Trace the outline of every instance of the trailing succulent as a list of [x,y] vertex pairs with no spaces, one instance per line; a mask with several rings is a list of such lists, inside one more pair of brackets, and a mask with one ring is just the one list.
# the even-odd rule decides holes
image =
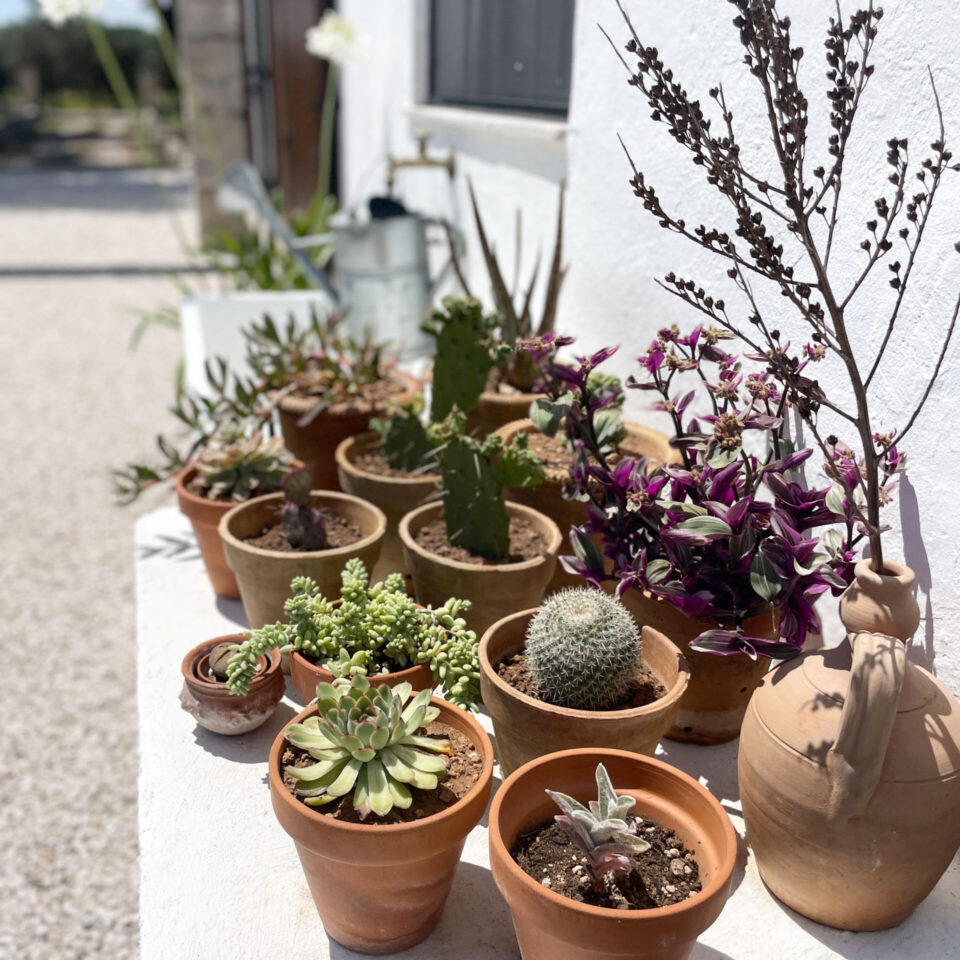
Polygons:
[[228,690],[237,695],[247,694],[258,656],[272,649],[295,650],[343,677],[364,674],[372,677],[422,663],[429,664],[435,685],[443,688],[445,698],[466,709],[476,709],[480,701],[476,632],[468,629],[462,615],[469,609],[470,601],[450,598],[441,606],[420,608],[405,591],[402,574],[394,573],[378,584],[369,585],[367,571],[358,557],[348,561],[342,573],[341,602],[338,606],[320,594],[317,584],[308,577],[296,577],[291,584],[293,594],[285,603],[285,613],[290,622],[278,622],[255,630],[240,646],[228,667]]
[[528,624],[525,646],[527,665],[538,694],[545,702],[574,709],[601,710],[614,705],[626,695],[635,679],[642,655],[641,636],[634,619],[619,601],[596,589],[580,587],[563,590],[547,598]]
[[432,791],[446,774],[446,763],[439,754],[453,755],[450,741],[419,735],[419,729],[437,718],[440,709],[430,705],[433,690],[423,690],[410,701],[412,686],[406,682],[391,689],[384,684],[373,689],[366,676],[356,675],[351,679],[317,685],[317,715],[287,728],[284,735],[291,744],[308,752],[318,763],[303,767],[287,766],[285,772],[297,780],[296,793],[309,806],[324,806],[349,795],[361,820],[371,813],[384,817],[395,807],[406,810],[412,803],[411,787]]
[[313,481],[312,471],[307,466],[287,473],[282,485],[285,498],[281,516],[284,534],[292,547],[309,551],[323,550],[328,546],[325,523],[322,513],[310,504]]
[[547,789],[546,792],[563,812],[554,819],[587,858],[587,869],[596,888],[602,892],[610,881],[630,873],[637,865],[636,856],[650,850],[650,843],[638,836],[639,822],[635,819],[628,820],[627,815],[637,802],[632,796],[616,794],[606,768],[602,763],[597,765],[596,776],[598,799],[585,806],[570,796]]

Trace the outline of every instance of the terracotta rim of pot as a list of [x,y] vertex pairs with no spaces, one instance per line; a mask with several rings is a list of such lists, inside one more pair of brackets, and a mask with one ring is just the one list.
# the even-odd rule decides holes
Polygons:
[[[422,383],[419,379],[396,368],[390,368],[381,379],[390,380],[400,385],[403,389],[381,400],[371,401],[358,397],[340,401],[324,408],[318,418],[353,417],[364,413],[368,414],[384,408],[389,401],[396,401],[419,392],[422,388]],[[311,410],[321,398],[316,396],[301,396],[291,392],[279,400],[279,408],[285,412],[301,416]]]
[[[418,687],[414,681],[426,671],[431,678],[427,686],[433,686],[429,664],[423,663],[414,665],[394,672],[366,676],[373,687],[383,684],[388,678],[391,686],[405,682],[412,682],[415,692],[427,688],[422,685]],[[304,656],[300,651],[292,651],[290,656],[291,662],[291,678],[294,676],[294,662],[301,669],[316,677],[316,682],[332,682],[334,678],[332,673]],[[300,694],[304,695],[294,679],[294,684]],[[316,699],[315,693],[307,702]]]
[[546,394],[534,392],[510,392],[484,389],[481,393],[478,402],[497,407],[512,405],[517,405],[524,401],[528,406],[538,398]]
[[349,494],[328,490],[311,490],[311,500],[314,505],[326,506],[334,512],[336,503],[351,502],[371,512],[377,520],[375,531],[348,545],[316,551],[276,551],[254,546],[233,534],[231,526],[239,515],[253,505],[259,507],[274,503],[282,503],[286,497],[283,493],[266,494],[238,504],[223,516],[218,527],[221,539],[235,549],[265,557],[289,559],[298,557],[309,558],[332,558],[351,555],[373,544],[384,536],[387,528],[386,516],[379,508],[367,501]]
[[289,726],[299,723],[317,714],[316,704],[310,705],[284,726],[273,742],[268,759],[268,775],[275,801],[297,812],[320,829],[331,829],[357,835],[369,835],[374,830],[389,831],[391,835],[400,835],[435,826],[454,818],[462,806],[475,801],[481,794],[490,790],[494,761],[492,745],[486,733],[473,716],[441,698],[433,696],[430,704],[441,709],[436,721],[449,724],[451,713],[462,720],[470,733],[460,730],[468,738],[482,758],[482,766],[479,778],[463,797],[446,809],[421,819],[396,824],[356,823],[339,820],[314,810],[289,792],[282,778],[282,757],[286,746],[285,733]]
[[[214,638],[203,642],[192,649],[184,657],[181,664],[181,672],[184,680],[191,685],[199,685],[204,695],[222,695],[239,702],[245,697],[230,694],[224,681],[216,681],[203,677],[197,672],[197,668],[202,659],[217,645],[224,642],[242,643],[249,638],[247,634],[231,634]],[[275,649],[257,659],[265,665],[251,680],[249,696],[256,692],[256,688],[264,685],[271,676],[278,673],[281,667],[281,657],[279,651]]]
[[[687,774],[672,765],[648,756],[609,748],[579,748],[554,753],[532,760],[517,769],[503,782],[493,798],[488,817],[489,843],[507,869],[528,891],[584,917],[614,919],[619,923],[636,924],[685,912],[718,895],[728,884],[735,867],[738,847],[736,832],[726,812],[712,793]],[[596,906],[573,900],[545,887],[521,870],[503,841],[499,823],[501,807],[515,785],[529,770],[570,757],[595,757],[597,764],[612,756],[657,769],[662,776],[673,777],[700,794],[717,818],[725,838],[723,859],[719,868],[702,890],[686,900],[668,906],[645,909],[623,910]]]
[[[683,654],[670,639],[666,638],[676,651],[678,658],[678,674],[675,681],[663,696],[648,704],[616,710],[587,710],[558,706],[521,692],[500,677],[488,655],[490,641],[496,632],[511,621],[531,617],[541,608],[535,607],[509,615],[493,623],[484,633],[478,645],[478,657],[481,671],[491,683],[505,696],[542,711],[547,715],[566,716],[594,721],[601,720],[622,721],[658,712],[671,703],[680,699],[689,681],[689,667]],[[643,631],[653,629],[639,624]]]
[[916,581],[916,574],[908,565],[899,562],[890,560],[884,560],[884,570],[882,574],[872,569],[870,558],[858,561],[854,567],[855,580],[876,587],[884,587],[894,583],[907,589],[912,588]]
[[335,449],[335,459],[337,466],[349,475],[389,486],[395,485],[401,487],[410,488],[429,485],[435,487],[439,485],[440,477],[438,473],[416,473],[405,476],[387,476],[362,469],[355,464],[354,457],[369,452],[380,445],[380,436],[374,430],[345,438]]
[[527,506],[509,501],[505,504],[509,515],[529,520],[536,526],[547,542],[544,551],[536,556],[519,562],[490,564],[474,564],[445,557],[423,548],[416,540],[411,528],[418,530],[442,514],[443,506],[442,500],[426,504],[405,514],[399,525],[399,535],[405,547],[420,557],[432,562],[480,575],[505,570],[513,572],[532,569],[543,564],[547,558],[557,555],[563,541],[562,534],[554,521],[541,512]]

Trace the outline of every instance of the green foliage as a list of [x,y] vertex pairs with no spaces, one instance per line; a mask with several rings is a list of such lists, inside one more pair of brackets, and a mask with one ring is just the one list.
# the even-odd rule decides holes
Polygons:
[[260,493],[274,492],[280,489],[293,458],[284,448],[282,439],[278,437],[265,438],[260,429],[248,433],[238,421],[230,420],[221,424],[212,438],[196,459],[197,481],[209,499],[227,499],[240,502]]
[[539,696],[546,702],[573,709],[600,710],[616,704],[629,690],[641,660],[641,637],[635,621],[620,602],[598,590],[587,588],[570,588],[548,597],[528,625],[525,648],[528,667]]
[[322,683],[317,686],[318,715],[287,728],[284,735],[291,744],[308,752],[318,763],[303,767],[287,766],[285,772],[297,780],[296,795],[312,806],[322,806],[349,795],[362,821],[371,813],[385,817],[394,807],[407,810],[413,801],[410,787],[426,790],[436,789],[440,778],[446,776],[446,763],[438,754],[453,755],[449,741],[420,735],[417,730],[436,719],[440,709],[429,704],[433,690],[423,690],[410,700],[412,689],[408,682],[392,688],[382,685],[373,689],[365,676],[356,674],[350,681],[338,680],[332,684]]
[[359,558],[349,559],[342,573],[341,603],[338,607],[320,594],[316,583],[308,577],[296,577],[291,584],[293,595],[286,601],[285,612],[290,622],[274,624],[255,630],[239,649],[235,661],[238,666],[227,686],[233,694],[246,694],[257,657],[275,647],[298,652],[336,673],[364,671],[369,676],[396,671],[421,663],[429,664],[435,685],[443,688],[445,698],[467,709],[475,709],[480,700],[476,634],[467,628],[462,616],[470,607],[469,601],[450,598],[441,606],[418,609],[416,601],[405,593],[403,576],[397,572],[370,587],[367,572]]
[[490,371],[509,354],[510,348],[498,346],[493,333],[499,323],[496,316],[484,316],[479,300],[447,297],[443,301],[443,310],[435,310],[422,324],[423,330],[436,339],[430,418],[435,423],[442,421],[454,410],[466,412],[474,408],[486,384]]
[[422,397],[418,395],[415,399],[402,405],[397,409],[390,410],[386,417],[371,420],[370,427],[380,434],[382,456],[388,465],[394,469],[412,472],[422,469],[427,465],[433,446],[427,431],[420,417],[423,405]]
[[435,436],[445,438],[435,453],[441,472],[445,525],[450,543],[464,548],[477,555],[496,560],[506,557],[509,546],[509,517],[504,499],[504,486],[523,487],[535,486],[544,479],[544,472],[536,455],[527,448],[527,437],[521,433],[506,448],[500,435],[492,434],[482,441],[462,434],[463,415],[450,418],[435,430]]

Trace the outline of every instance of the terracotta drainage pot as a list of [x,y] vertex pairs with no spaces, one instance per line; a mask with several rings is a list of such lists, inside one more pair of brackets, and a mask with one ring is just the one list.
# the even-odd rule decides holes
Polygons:
[[[542,484],[529,488],[508,488],[506,494],[510,501],[526,505],[546,515],[556,523],[563,537],[564,551],[569,552],[569,533],[571,528],[584,523],[587,517],[585,506],[579,502],[566,500],[562,495],[567,476],[565,472],[549,471]],[[651,469],[665,462],[671,462],[679,458],[679,451],[670,447],[669,439],[665,434],[637,423],[625,422],[626,436],[619,448],[622,454],[629,456],[646,456]],[[518,434],[532,434],[538,432],[525,413],[524,418],[507,423],[496,431],[508,445]],[[583,578],[569,573],[558,563],[553,577],[546,590],[548,594],[567,587],[583,585]]]
[[[383,415],[385,405],[381,402],[373,403],[361,400],[331,404],[322,411],[306,426],[299,426],[299,420],[315,406],[316,398],[290,394],[279,402],[278,411],[285,447],[313,471],[315,489],[340,490],[334,453],[337,447],[347,437],[368,431],[370,418]],[[411,399],[422,390],[420,380],[398,370],[392,370],[389,377],[401,385],[402,389],[390,397],[390,401],[403,402]]]
[[285,681],[280,668],[280,655],[276,650],[260,658],[261,668],[251,682],[249,694],[237,697],[229,693],[225,683],[208,678],[208,655],[213,648],[223,642],[243,643],[245,635],[237,634],[218,637],[200,644],[191,650],[183,659],[181,667],[184,682],[180,697],[181,707],[193,716],[199,725],[215,733],[227,735],[239,735],[260,727],[274,712],[285,691]]
[[466,416],[466,432],[483,437],[514,421],[527,418],[532,402],[542,395],[538,393],[515,393],[486,390],[481,393],[476,406]]
[[312,552],[288,552],[267,550],[247,544],[244,539],[280,521],[284,497],[282,493],[266,495],[236,506],[221,519],[219,530],[228,564],[236,575],[245,611],[251,627],[255,628],[284,619],[284,603],[290,595],[290,581],[297,576],[309,576],[315,580],[324,596],[338,595],[341,584],[341,572],[348,559],[358,556],[369,570],[376,563],[386,528],[386,518],[378,508],[356,497],[332,491],[312,491],[312,504],[330,509],[359,528],[363,535],[360,540],[347,546]]
[[479,636],[493,623],[511,613],[538,606],[554,571],[557,553],[562,543],[560,531],[552,520],[531,508],[519,504],[507,503],[509,515],[526,519],[536,526],[548,545],[542,555],[517,563],[479,565],[448,559],[426,550],[416,542],[415,535],[424,526],[442,515],[443,503],[431,503],[405,514],[401,521],[399,531],[406,559],[407,568],[412,576],[416,600],[423,605],[442,605],[450,596],[472,600],[472,607],[465,617],[468,624]]
[[400,521],[405,514],[419,506],[436,494],[439,488],[439,477],[435,475],[384,476],[364,470],[355,463],[356,458],[377,449],[381,439],[377,433],[369,432],[345,439],[338,445],[335,455],[340,486],[344,491],[373,503],[383,511],[387,519],[387,529],[383,542],[379,561],[371,574],[371,583],[382,580],[392,572],[405,572],[405,559],[398,531]]
[[[333,682],[333,676],[329,671],[311,661],[298,651],[293,651],[290,656],[290,671],[291,679],[304,703],[309,703],[316,698],[316,685],[321,682]],[[370,675],[368,678],[372,684],[392,687],[401,683],[410,682],[415,692],[434,686],[429,664],[419,664],[394,673]]]
[[[661,761],[620,750],[582,749],[559,752],[531,761],[512,773],[495,795],[489,815],[490,862],[494,880],[510,907],[523,960],[643,960],[685,960],[699,935],[717,919],[728,897],[737,849],[736,836],[729,819],[717,800],[692,778]],[[524,873],[509,854],[516,838],[557,815],[557,806],[544,792],[546,788],[567,793],[584,803],[596,797],[595,770],[600,761],[606,766],[618,794],[629,793],[638,799],[634,812],[651,817],[674,831],[697,856],[704,890],[684,902],[648,910],[614,910],[573,901],[545,887]]]
[[[670,739],[706,745],[727,742],[739,736],[744,715],[753,692],[770,667],[770,660],[762,657],[752,660],[745,654],[726,656],[701,653],[690,649],[690,644],[700,633],[717,624],[690,618],[666,602],[638,589],[628,589],[621,600],[640,625],[650,626],[664,634],[677,645],[689,664],[690,676],[687,688],[680,702],[675,724],[665,735]],[[779,634],[779,610],[772,609],[745,621],[744,628],[749,635],[772,639]]]
[[[857,567],[857,581],[841,599],[841,615],[852,636],[838,647],[807,652],[767,674],[754,695],[743,724],[738,763],[740,791],[747,833],[762,878],[775,895],[799,913],[826,925],[857,931],[889,928],[905,920],[936,885],[960,846],[960,704],[938,680],[908,659],[899,635],[918,622],[919,611],[912,594],[912,570],[890,562],[885,576]],[[869,623],[887,628],[885,633],[853,632],[852,624],[863,619],[865,606]]]
[[651,755],[662,736],[673,724],[681,697],[687,685],[688,673],[685,661],[676,646],[661,633],[645,625],[642,629],[643,659],[657,673],[667,690],[666,695],[653,703],[643,706],[611,711],[586,711],[552,705],[520,692],[498,675],[497,666],[505,658],[524,649],[526,629],[537,608],[508,616],[491,626],[482,637],[479,649],[482,699],[493,721],[498,759],[505,776],[531,759],[561,750],[583,747],[613,748]]
[[[366,954],[388,954],[407,949],[427,938],[438,922],[453,881],[466,836],[483,817],[491,789],[494,752],[488,738],[474,717],[436,697],[431,702],[441,710],[438,720],[457,729],[473,743],[483,760],[480,780],[454,806],[424,819],[401,824],[367,825],[339,821],[308,807],[289,793],[282,781],[282,756],[286,745],[282,733],[275,740],[269,756],[269,781],[274,811],[284,830],[293,838],[313,897],[327,934],[345,947]],[[315,705],[298,715],[293,722],[299,723],[316,713]]]

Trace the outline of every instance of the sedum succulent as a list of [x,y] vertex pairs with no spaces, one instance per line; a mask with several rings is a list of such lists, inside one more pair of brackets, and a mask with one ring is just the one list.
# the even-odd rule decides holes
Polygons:
[[306,767],[286,766],[286,773],[297,780],[296,794],[310,806],[322,806],[352,794],[352,803],[362,820],[372,813],[383,817],[395,807],[406,810],[412,803],[411,787],[427,790],[436,789],[439,779],[446,775],[446,764],[440,754],[453,755],[449,741],[418,735],[419,729],[437,718],[440,709],[430,705],[432,690],[423,690],[410,700],[412,688],[409,682],[390,688],[382,684],[374,690],[366,677],[357,674],[350,680],[338,680],[334,684],[320,683],[317,688],[318,715],[285,730],[286,740],[307,752],[319,762]]
[[311,490],[313,483],[312,471],[306,466],[289,472],[283,480],[282,488],[286,499],[282,511],[282,522],[285,535],[291,546],[295,548],[302,548],[309,551],[326,549],[327,545],[326,529],[322,513],[310,504]]
[[247,693],[258,655],[275,648],[299,651],[316,663],[333,666],[332,672],[346,671],[346,675],[362,671],[371,676],[423,663],[429,664],[435,685],[443,688],[446,699],[467,709],[475,709],[480,700],[476,633],[468,629],[462,615],[469,609],[469,601],[451,598],[441,606],[420,608],[405,591],[403,576],[397,572],[371,586],[362,560],[351,558],[342,572],[341,603],[337,606],[321,595],[316,582],[307,577],[298,577],[291,582],[292,595],[284,604],[288,622],[271,624],[255,630],[239,648],[229,667],[228,689],[235,694]]
[[241,423],[235,420],[223,422],[196,458],[197,481],[207,498],[217,500],[244,501],[257,494],[279,490],[293,457],[284,449],[282,439],[278,437],[266,438],[260,430],[246,432]]
[[618,702],[628,691],[635,678],[642,652],[640,632],[633,618],[620,602],[598,590],[580,587],[563,590],[547,598],[529,623],[526,638],[527,665],[539,696],[546,702],[574,709],[595,710],[608,708]]
[[549,790],[545,791],[563,812],[554,819],[587,858],[587,867],[595,884],[602,886],[606,875],[612,872],[616,875],[629,873],[636,865],[635,857],[649,849],[650,843],[638,836],[639,821],[627,819],[627,814],[635,805],[635,799],[628,795],[617,796],[606,768],[601,762],[596,769],[598,799],[585,806],[566,794]]

